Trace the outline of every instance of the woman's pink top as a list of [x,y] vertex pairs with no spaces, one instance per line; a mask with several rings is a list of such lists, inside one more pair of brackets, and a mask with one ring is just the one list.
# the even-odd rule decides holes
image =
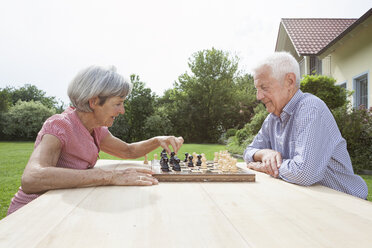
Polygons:
[[[46,120],[35,141],[35,148],[36,148],[45,134],[49,134],[57,137],[60,141],[62,146],[60,156],[56,166],[66,168],[83,170],[93,168],[97,161],[100,148],[100,144],[103,139],[109,132],[107,127],[101,127],[95,128],[92,134],[85,128],[77,115],[76,111],[71,106],[61,114],[54,115]],[[41,194],[27,194],[23,192],[21,186],[13,198],[8,210],[8,215],[37,198]]]

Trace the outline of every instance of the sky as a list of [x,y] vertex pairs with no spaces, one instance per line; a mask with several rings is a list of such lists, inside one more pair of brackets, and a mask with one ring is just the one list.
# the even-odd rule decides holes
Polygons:
[[7,86],[20,87],[26,84],[31,84],[46,92],[46,96],[53,96],[67,104],[69,100],[67,94],[68,84],[80,70],[94,64],[103,66],[112,65],[116,66],[118,72],[128,79],[131,74],[137,74],[156,95],[162,95],[165,90],[171,88],[180,75],[188,71],[188,60],[196,52],[214,47],[240,57],[239,68],[242,72],[250,73],[256,62],[274,52],[280,22],[281,18],[359,18],[372,7],[371,0],[281,0],[135,0],[129,1],[123,0],[0,0],[0,89]]

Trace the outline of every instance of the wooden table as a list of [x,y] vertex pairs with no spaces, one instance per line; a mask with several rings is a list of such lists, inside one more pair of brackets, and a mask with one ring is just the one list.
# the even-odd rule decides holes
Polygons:
[[[261,173],[256,173],[256,182],[239,183],[164,183],[150,187],[126,187],[112,186],[50,191],[13,214],[0,221],[0,247],[39,247],[83,248],[88,247],[271,247],[339,247],[372,247],[372,203],[320,186],[303,187],[290,184]],[[97,165],[121,168],[127,166],[128,162],[120,161],[100,160]]]

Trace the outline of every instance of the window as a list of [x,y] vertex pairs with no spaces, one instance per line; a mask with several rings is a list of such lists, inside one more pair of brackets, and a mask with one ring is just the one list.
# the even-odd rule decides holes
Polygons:
[[322,61],[320,60],[315,56],[310,56],[310,74],[312,75],[316,74],[321,75],[322,73]]
[[359,108],[359,106],[364,105],[367,109],[368,107],[368,73],[366,73],[362,75],[355,78],[354,79],[354,92],[354,106],[355,108]]

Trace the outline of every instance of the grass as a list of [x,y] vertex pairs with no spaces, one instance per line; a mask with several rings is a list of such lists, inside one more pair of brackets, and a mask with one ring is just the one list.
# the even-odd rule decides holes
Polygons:
[[361,175],[361,176],[365,181],[368,187],[368,193],[367,200],[372,202],[372,175]]
[[[17,191],[21,183],[21,177],[25,166],[33,150],[33,142],[0,142],[0,219],[5,217],[10,202],[12,198]],[[184,159],[184,152],[193,153],[193,152],[200,153],[205,153],[206,157],[211,160],[214,156],[214,152],[224,150],[226,146],[211,144],[184,144],[181,148],[178,154],[179,158]],[[369,189],[368,200],[372,202],[372,175],[361,175],[367,184]],[[100,156],[101,159],[119,159],[112,156],[102,152],[101,151]],[[154,153],[160,154],[162,149],[159,148],[148,154],[148,159],[152,161]],[[145,158],[140,158],[137,160],[142,160]]]

